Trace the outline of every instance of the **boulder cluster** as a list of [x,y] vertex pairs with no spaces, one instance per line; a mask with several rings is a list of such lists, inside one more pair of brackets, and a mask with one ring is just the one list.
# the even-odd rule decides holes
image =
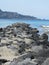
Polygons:
[[38,31],[37,28],[33,28],[29,26],[31,25],[24,23],[16,23],[14,24],[13,24],[9,26],[8,26],[5,28],[0,28],[0,65],[49,65],[49,46],[48,35],[45,33],[44,32],[41,36],[39,33],[39,29]]

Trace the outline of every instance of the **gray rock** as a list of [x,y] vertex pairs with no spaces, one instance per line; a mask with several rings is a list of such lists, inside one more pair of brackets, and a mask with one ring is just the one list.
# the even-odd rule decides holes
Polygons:
[[49,58],[48,58],[41,64],[44,65],[49,65]]

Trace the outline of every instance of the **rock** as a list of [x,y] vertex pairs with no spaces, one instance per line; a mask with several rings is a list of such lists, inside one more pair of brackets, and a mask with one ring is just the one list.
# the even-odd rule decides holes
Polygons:
[[27,28],[28,26],[29,28],[29,24],[23,23],[14,23],[16,24],[12,24],[12,26],[17,27],[23,27],[21,28],[25,27]]
[[48,41],[48,35],[44,33],[45,34],[42,34],[43,39],[45,39],[45,41]]
[[4,65],[6,62],[9,62],[9,60],[4,59],[0,59],[0,65]]
[[[44,35],[43,33],[40,37],[41,40],[43,40],[44,43],[45,41],[45,44],[48,40],[48,35],[44,33]],[[42,42],[43,41],[41,41],[41,42]]]
[[21,48],[17,51],[21,54],[26,50],[23,48]]
[[4,47],[0,47],[0,55],[1,55],[0,59],[4,59],[4,58],[8,60],[14,59],[12,58],[15,57],[15,53],[17,52],[13,51],[5,46]]
[[3,28],[0,28],[0,32],[4,31],[3,30]]
[[7,62],[2,65],[10,65],[10,62]]
[[33,65],[38,65],[37,59],[35,59],[37,58],[33,59],[29,62]]
[[26,44],[30,44],[34,41],[32,39],[26,38],[24,40]]
[[[48,35],[44,33],[42,35],[38,34],[39,30],[38,32],[37,28],[33,28],[28,25],[30,24],[22,23],[17,23],[13,24],[2,29],[4,30],[1,32],[0,33],[0,59],[1,59],[3,60],[0,60],[1,61],[3,61],[4,60],[6,63],[1,62],[0,61],[0,65],[2,65],[2,64],[3,63],[3,65],[41,65],[41,64],[45,63],[45,59],[49,57],[49,48]],[[5,59],[8,61],[9,60],[11,61],[8,62],[6,62]],[[47,64],[47,61],[46,62]]]
[[7,61],[9,60],[4,59],[0,59],[0,62],[3,63],[9,62]]
[[38,28],[33,28],[32,31],[32,33],[36,34],[34,33],[38,33],[40,32],[36,29]]
[[29,63],[30,59],[28,58],[26,58],[26,59],[22,61],[17,63],[17,65],[27,65]]
[[41,35],[37,34],[34,34],[36,33],[32,34],[32,39],[36,41],[36,43],[38,43],[39,37]]
[[37,63],[33,61],[31,62],[30,58],[26,58],[26,59],[20,62],[18,62],[15,60],[10,63],[10,65],[39,65]]
[[2,39],[1,42],[2,43],[6,44],[7,42],[7,40]]
[[32,51],[38,53],[42,50],[43,50],[42,46],[32,46]]
[[38,43],[40,46],[40,44],[44,46],[47,46],[48,40],[48,35],[44,33],[45,34],[43,34],[40,36],[39,37]]
[[49,65],[49,58],[48,58],[41,64],[44,65]]

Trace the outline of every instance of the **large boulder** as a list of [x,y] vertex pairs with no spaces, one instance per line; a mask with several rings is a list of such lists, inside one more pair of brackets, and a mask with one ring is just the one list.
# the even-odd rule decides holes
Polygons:
[[48,41],[48,35],[44,33],[45,34],[43,34],[40,36],[39,37],[38,44],[40,45],[41,44],[45,46],[47,45]]
[[41,39],[44,39],[46,43],[47,40],[48,42],[48,35],[44,33],[44,34],[41,35]]

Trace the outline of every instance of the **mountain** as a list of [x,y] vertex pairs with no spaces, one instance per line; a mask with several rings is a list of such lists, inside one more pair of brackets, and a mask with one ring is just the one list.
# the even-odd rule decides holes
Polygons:
[[16,12],[12,12],[2,11],[0,8],[0,18],[7,19],[29,19],[33,20],[31,19],[36,20],[37,18],[32,16],[22,15]]
[[42,20],[40,19],[39,19],[33,16],[23,15],[16,12],[14,12],[2,11],[0,8],[0,20],[1,18],[4,19],[21,19],[34,20]]

